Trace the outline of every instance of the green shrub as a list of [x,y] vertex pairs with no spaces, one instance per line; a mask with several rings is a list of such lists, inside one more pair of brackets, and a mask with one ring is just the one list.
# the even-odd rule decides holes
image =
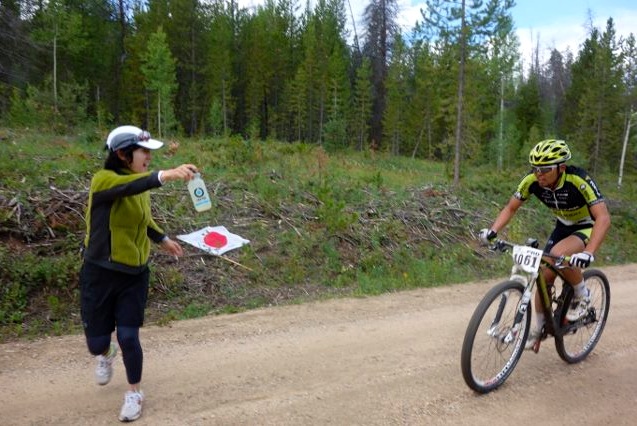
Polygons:
[[[6,247],[0,245],[0,281],[7,284],[0,287],[0,325],[21,322],[27,313],[29,302],[41,294],[61,293],[72,299],[74,292],[77,288],[77,277],[79,265],[77,253],[68,253],[46,257],[35,253],[28,252],[22,253],[17,256]],[[50,303],[59,312],[62,302],[55,296],[51,296]]]

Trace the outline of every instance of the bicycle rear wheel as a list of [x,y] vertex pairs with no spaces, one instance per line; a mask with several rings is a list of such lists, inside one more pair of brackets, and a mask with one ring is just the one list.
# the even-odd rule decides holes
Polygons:
[[[521,283],[514,281],[505,281],[492,288],[477,306],[466,330],[461,353],[461,365],[463,377],[468,386],[476,392],[485,393],[492,391],[504,383],[515,367],[522,354],[528,334],[531,317],[530,312],[530,302],[521,308],[520,304],[525,288]],[[515,315],[518,311],[525,312],[517,331],[513,331]]]
[[582,361],[594,348],[598,342],[604,329],[608,317],[610,302],[610,286],[607,278],[601,270],[589,269],[584,271],[584,278],[590,293],[590,305],[587,313],[582,319],[571,323],[567,321],[565,317],[573,295],[573,291],[569,289],[564,300],[564,304],[558,314],[557,323],[561,325],[560,337],[555,338],[556,349],[560,357],[568,363],[576,363]]

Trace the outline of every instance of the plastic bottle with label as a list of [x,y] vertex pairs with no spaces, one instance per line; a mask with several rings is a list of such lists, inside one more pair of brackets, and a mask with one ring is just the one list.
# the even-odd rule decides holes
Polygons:
[[211,201],[209,196],[204,182],[201,177],[200,173],[195,173],[195,177],[188,182],[188,189],[194,205],[195,210],[198,212],[206,211],[212,207]]

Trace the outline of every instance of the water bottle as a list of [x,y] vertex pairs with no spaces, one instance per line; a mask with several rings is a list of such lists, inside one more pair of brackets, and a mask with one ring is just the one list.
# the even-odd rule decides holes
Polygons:
[[188,182],[188,189],[194,205],[196,211],[201,212],[210,209],[212,206],[205,184],[199,173],[195,173],[194,178]]

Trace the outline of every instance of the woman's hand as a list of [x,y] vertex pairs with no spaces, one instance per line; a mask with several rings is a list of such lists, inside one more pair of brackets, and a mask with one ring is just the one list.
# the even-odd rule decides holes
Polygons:
[[161,178],[162,182],[166,182],[170,181],[179,180],[187,181],[191,180],[198,171],[198,169],[195,165],[191,164],[183,164],[175,168],[162,171]]
[[183,250],[180,244],[177,242],[167,237],[160,243],[160,247],[165,251],[171,255],[176,256],[182,256],[183,254]]

